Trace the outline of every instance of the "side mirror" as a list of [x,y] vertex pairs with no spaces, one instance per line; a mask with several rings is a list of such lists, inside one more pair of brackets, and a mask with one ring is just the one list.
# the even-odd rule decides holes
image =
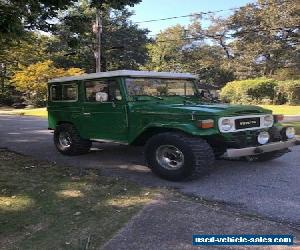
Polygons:
[[99,102],[107,102],[108,100],[108,94],[104,92],[97,92],[96,95],[96,101]]

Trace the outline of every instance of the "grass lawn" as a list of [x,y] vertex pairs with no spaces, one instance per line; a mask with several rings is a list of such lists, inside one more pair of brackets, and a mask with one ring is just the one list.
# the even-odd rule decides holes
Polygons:
[[81,170],[72,168],[60,167],[48,162],[42,162],[4,150],[0,150],[0,249],[97,249],[110,238],[135,214],[147,203],[153,198],[153,193],[130,182],[117,178],[101,176],[98,170]]
[[272,110],[274,114],[292,115],[300,115],[300,105],[296,106],[282,105],[258,105],[264,108]]
[[283,123],[283,125],[287,126],[291,126],[295,127],[296,133],[296,134],[300,136],[300,122],[292,122],[288,123]]
[[2,107],[1,109],[0,107],[0,115],[3,114],[9,115],[7,114],[14,115],[27,115],[36,116],[47,117],[47,112],[46,108],[42,108],[26,109],[20,109],[6,108]]

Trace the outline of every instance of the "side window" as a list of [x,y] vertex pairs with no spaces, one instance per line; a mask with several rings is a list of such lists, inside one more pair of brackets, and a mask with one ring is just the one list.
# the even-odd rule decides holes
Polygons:
[[50,91],[50,96],[52,101],[77,101],[78,97],[78,89],[76,84],[60,84],[58,85],[52,85]]
[[86,100],[90,102],[104,102],[108,101],[108,86],[107,82],[99,80],[95,81],[91,81],[85,82],[85,88],[86,96]]
[[50,90],[51,92],[50,91],[51,100],[54,101],[61,101],[62,99],[62,86],[60,85],[52,85]]
[[77,90],[77,85],[75,84],[69,84],[67,85],[63,85],[63,87],[62,91],[63,97],[62,99],[68,101],[73,101],[77,100],[78,95]]
[[117,82],[116,81],[104,80],[95,80],[93,81],[89,81],[85,82],[85,86],[86,100],[90,102],[111,102],[117,100],[122,100],[122,98],[120,90]]

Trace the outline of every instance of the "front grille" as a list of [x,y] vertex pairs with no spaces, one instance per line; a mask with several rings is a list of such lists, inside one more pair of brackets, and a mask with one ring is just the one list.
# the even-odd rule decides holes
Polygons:
[[[240,132],[238,131],[261,129],[266,129],[269,127],[264,125],[263,120],[265,115],[244,115],[242,116],[241,116],[221,117],[218,122],[220,132],[225,133]],[[225,120],[229,120],[231,124],[235,124],[232,126],[230,130],[224,130],[222,127],[222,122]]]
[[236,119],[235,122],[235,128],[238,130],[242,129],[251,128],[260,127],[260,117],[256,117],[252,118],[244,118]]

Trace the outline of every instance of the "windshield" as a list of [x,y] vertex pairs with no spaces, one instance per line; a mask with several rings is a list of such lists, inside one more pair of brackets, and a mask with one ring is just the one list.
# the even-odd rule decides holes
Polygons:
[[127,92],[129,96],[159,96],[163,97],[168,96],[192,96],[196,95],[196,91],[195,86],[193,80],[179,79],[172,79],[150,78],[126,78],[126,84]]

